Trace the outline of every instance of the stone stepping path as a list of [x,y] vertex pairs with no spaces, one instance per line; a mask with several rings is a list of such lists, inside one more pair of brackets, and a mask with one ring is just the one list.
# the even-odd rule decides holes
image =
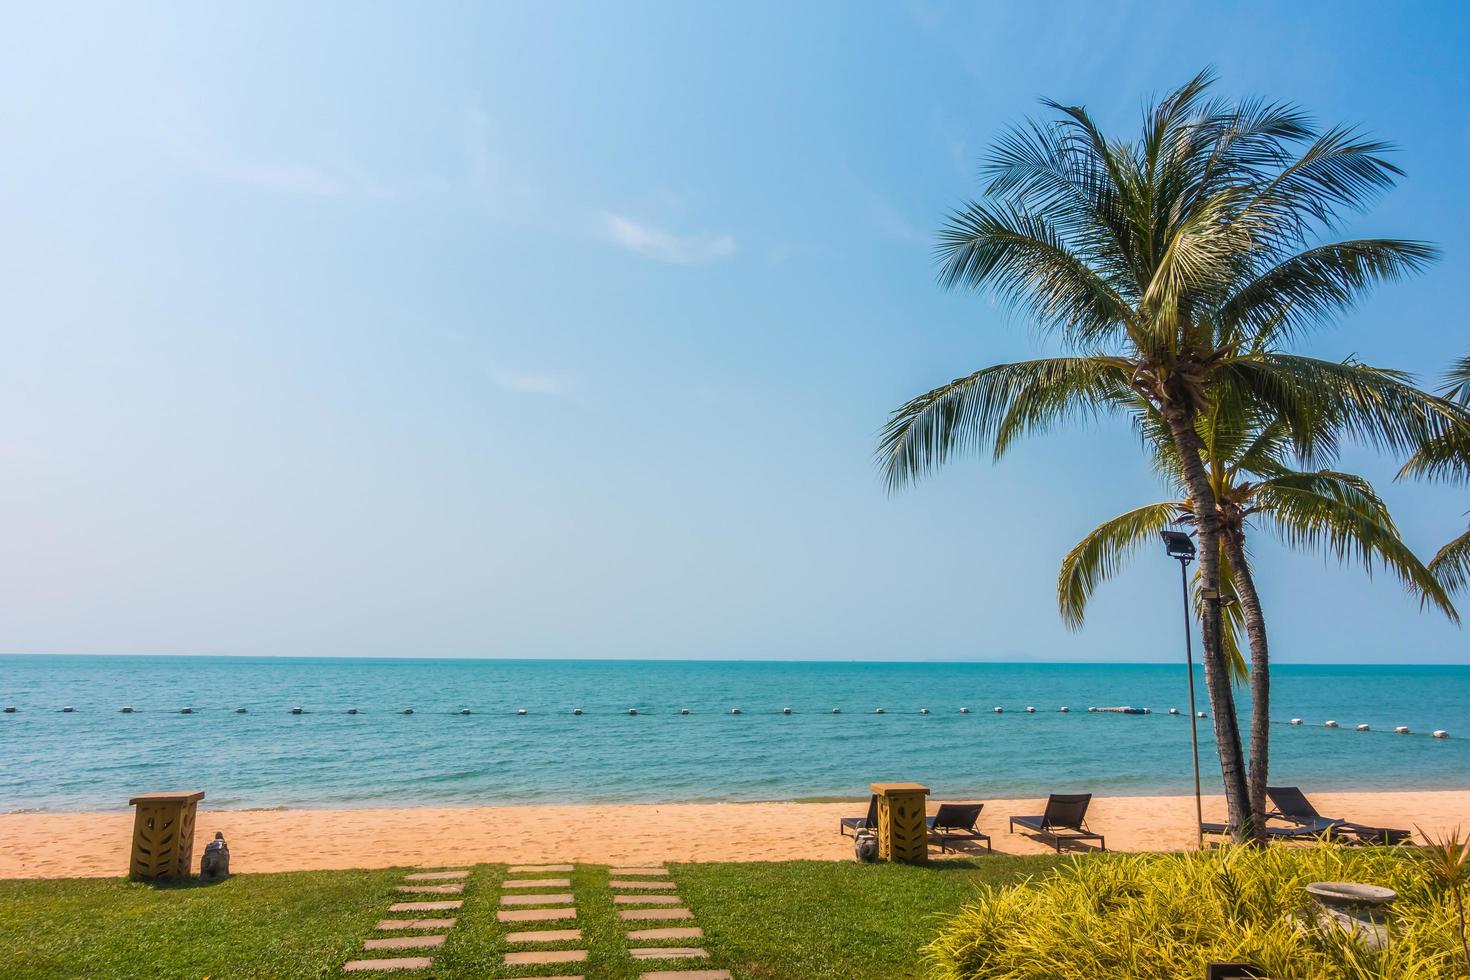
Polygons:
[[614,895],[614,903],[618,905],[681,905],[683,900],[676,895],[653,894],[651,895]]
[[469,871],[440,871],[436,872],[424,872],[407,875],[404,880],[409,882],[422,881],[443,881],[462,880],[468,878]]
[[[711,954],[702,947],[682,945],[635,945],[656,942],[704,939],[703,929],[694,925],[637,928],[636,923],[652,921],[689,921],[695,917],[675,892],[677,884],[669,879],[669,871],[662,867],[623,867],[610,869],[609,887],[614,891],[614,906],[647,906],[617,909],[618,918],[627,924],[628,956],[638,961],[709,960]],[[731,980],[730,971],[718,969],[676,969],[641,973],[641,980]]]
[[566,905],[574,902],[574,895],[568,891],[563,893],[535,894],[501,894],[500,905],[505,906]]
[[461,894],[464,889],[463,884],[431,885],[415,884],[417,885],[401,885],[395,886],[395,891],[402,893],[440,894]]
[[[577,918],[574,893],[568,890],[573,885],[570,877],[513,877],[502,881],[497,921],[509,923],[563,923]],[[589,955],[586,949],[523,949],[505,952],[502,962],[505,967],[528,967],[585,962]],[[553,928],[525,929],[508,933],[504,938],[507,944],[520,946],[583,941],[581,928]],[[508,872],[513,875],[567,875],[575,869],[571,864],[513,865]],[[560,980],[583,980],[580,976],[567,976]],[[551,908],[521,908],[546,905],[558,906]],[[545,977],[539,980],[559,980]]]
[[497,912],[497,920],[501,922],[527,922],[554,921],[572,919],[577,918],[577,910],[573,907],[556,908],[515,910],[502,910]]
[[443,945],[447,938],[445,934],[436,935],[409,936],[364,940],[363,949],[417,949],[438,947]]
[[708,958],[708,952],[701,948],[679,947],[650,947],[646,948],[629,948],[630,955],[639,960],[672,959],[699,959]]
[[348,961],[343,968],[345,972],[401,970],[425,969],[432,966],[432,957],[403,957],[401,958],[384,958]]
[[506,942],[517,944],[559,942],[568,941],[579,941],[583,938],[581,929],[548,929],[546,930],[523,931],[508,933],[504,938]]
[[381,920],[375,925],[375,929],[381,931],[412,930],[428,929],[433,930],[453,928],[457,922],[457,918],[425,918],[421,919],[389,919]]
[[692,912],[686,908],[651,908],[647,909],[622,910],[617,913],[619,918],[626,921],[649,920],[684,920],[693,918]]
[[[375,931],[431,932],[427,934],[371,938],[363,941],[362,948],[366,953],[414,950],[438,949],[446,942],[449,930],[457,925],[457,917],[414,918],[383,918],[375,924]],[[396,885],[394,891],[402,893],[461,894],[470,870],[445,869],[432,871],[421,871],[404,877],[406,882],[437,881],[454,881],[458,883],[438,885],[406,884]],[[431,956],[388,956],[350,960],[343,965],[343,972],[377,972],[430,969],[434,963]],[[458,910],[463,906],[463,899],[395,902],[388,906],[389,913],[444,912]]]

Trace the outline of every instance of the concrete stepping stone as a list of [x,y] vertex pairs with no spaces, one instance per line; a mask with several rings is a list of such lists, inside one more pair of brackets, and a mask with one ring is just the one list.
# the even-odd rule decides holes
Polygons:
[[470,873],[469,871],[438,871],[409,874],[405,877],[405,881],[442,881],[461,880],[467,878]]
[[395,886],[395,891],[402,893],[435,894],[459,894],[464,892],[464,884],[449,884],[447,885],[401,885]]
[[444,901],[402,902],[391,904],[388,909],[389,912],[426,912],[456,910],[461,908],[463,904],[462,900]]
[[647,972],[640,975],[640,980],[733,980],[732,975],[728,970],[684,970]]
[[632,948],[627,951],[633,958],[641,960],[666,959],[699,959],[708,958],[708,952],[702,948],[682,947],[651,947],[649,948]]
[[515,910],[502,910],[497,912],[497,921],[502,922],[516,922],[553,921],[577,918],[576,908],[547,908],[545,909]]
[[693,915],[688,908],[649,908],[618,911],[619,918],[625,920],[675,920],[692,919]]
[[552,864],[548,865],[513,865],[508,868],[508,872],[513,874],[528,873],[569,873],[574,870],[574,866],[570,864]]
[[432,959],[428,957],[405,957],[403,958],[391,958],[356,960],[347,962],[342,969],[346,972],[400,970],[426,969],[432,965]]
[[627,868],[611,868],[609,872],[612,877],[660,877],[670,875],[667,869],[655,867],[631,867]]
[[505,906],[518,906],[548,904],[570,904],[575,900],[572,893],[533,894],[509,894],[500,896],[500,905]]
[[671,928],[656,928],[631,931],[627,933],[627,939],[635,941],[659,940],[668,939],[690,939],[703,938],[704,934],[702,929],[698,927],[673,927]]
[[675,895],[654,894],[656,895],[614,895],[614,903],[620,905],[682,905],[682,899]]
[[505,889],[554,888],[571,888],[571,880],[567,878],[542,878],[540,879],[514,879],[503,881],[500,886]]
[[457,918],[422,918],[420,919],[387,919],[379,921],[374,928],[379,931],[429,929],[452,929],[457,922]]
[[628,890],[670,890],[676,887],[675,883],[667,881],[617,880],[609,880],[609,888]]
[[549,950],[512,952],[504,955],[504,964],[508,966],[531,965],[538,965],[586,961],[588,955],[587,950]]
[[579,941],[582,937],[582,929],[554,929],[548,930],[525,931],[508,933],[504,937],[505,941],[511,943],[529,943]]
[[395,949],[413,949],[430,948],[442,946],[448,935],[440,935],[412,936],[365,940],[362,947],[366,950]]

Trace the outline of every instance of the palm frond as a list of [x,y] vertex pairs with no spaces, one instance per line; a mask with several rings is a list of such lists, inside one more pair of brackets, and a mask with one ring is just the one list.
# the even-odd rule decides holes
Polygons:
[[1094,415],[1116,409],[1119,392],[1127,388],[1127,376],[1119,362],[1101,357],[1053,358],[998,365],[957,380],[914,398],[894,412],[882,431],[876,457],[891,490],[911,483],[956,455],[988,447],[999,456],[1010,440],[1025,431],[1041,429],[1063,418]]
[[1063,559],[1058,579],[1057,598],[1062,618],[1069,628],[1080,629],[1084,623],[1086,606],[1096,589],[1119,572],[1129,557],[1141,547],[1156,540],[1159,532],[1177,521],[1183,505],[1177,502],[1165,501],[1134,509],[1105,522],[1087,534]]
[[1253,506],[1257,514],[1287,544],[1297,550],[1318,551],[1340,562],[1357,562],[1370,577],[1379,564],[1386,568],[1425,603],[1436,606],[1455,623],[1460,620],[1446,588],[1404,543],[1383,502],[1362,477],[1323,471],[1313,473],[1295,473],[1263,481],[1254,489]]
[[1440,549],[1429,565],[1430,570],[1450,594],[1457,594],[1470,591],[1470,530],[1449,542]]

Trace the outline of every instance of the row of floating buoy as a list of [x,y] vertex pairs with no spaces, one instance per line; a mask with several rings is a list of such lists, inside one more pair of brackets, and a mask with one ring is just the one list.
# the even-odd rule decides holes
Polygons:
[[[1088,707],[1088,713],[1152,714],[1153,709],[1126,707]],[[1406,725],[1393,728],[1394,733],[1404,735],[1415,734]],[[1430,733],[1432,738],[1445,739],[1450,737],[1446,730],[1435,730]],[[1323,722],[1323,727],[1333,729],[1340,728],[1338,721],[1329,719]],[[308,714],[302,706],[294,706],[289,709],[291,715]],[[119,708],[121,714],[134,714],[136,709],[129,704]],[[1367,723],[1354,726],[1356,732],[1368,732],[1372,729]],[[1305,722],[1300,717],[1292,717],[1288,724],[1301,727]],[[195,709],[190,706],[178,708],[178,714],[193,714]],[[9,705],[1,709],[6,715],[19,712],[15,706]],[[467,716],[473,713],[469,707],[457,709],[456,715]],[[59,709],[63,713],[75,713],[75,706],[67,705]],[[410,715],[415,713],[413,707],[406,707],[396,713]],[[791,715],[795,712],[790,706],[781,708],[781,715]],[[732,715],[742,715],[744,710],[736,706],[728,711]],[[580,716],[585,713],[582,707],[571,709],[571,715]],[[345,709],[345,714],[356,715],[361,712],[356,707]],[[628,708],[628,716],[639,716],[639,708]],[[518,708],[515,715],[525,717],[528,713],[526,708]],[[1037,712],[1036,706],[1028,706],[1023,710],[1030,715]],[[249,709],[237,706],[234,714],[247,714]],[[1070,706],[1060,706],[1056,713],[1070,713]],[[1179,708],[1170,708],[1168,714],[1175,716],[1182,714]],[[686,707],[679,710],[681,716],[689,716],[692,710]],[[957,710],[961,714],[971,714],[970,707],[962,707]],[[880,707],[874,710],[875,715],[886,715],[886,709]],[[1004,707],[996,706],[991,709],[996,714],[1004,713]],[[918,713],[925,716],[931,714],[930,708],[924,707]],[[1206,711],[1196,711],[1196,718],[1207,718]],[[833,715],[840,715],[843,709],[835,707],[830,710]]]
[[[1394,734],[1407,735],[1414,734],[1409,727],[1400,725],[1393,728]],[[1445,730],[1435,730],[1430,733],[1432,738],[1443,739],[1449,738],[1449,733]],[[1331,718],[1323,722],[1323,728],[1335,729],[1340,727],[1339,722]],[[1371,726],[1367,724],[1359,724],[1353,727],[1356,732],[1371,732]],[[1301,726],[1305,723],[1302,718],[1294,717],[1289,720],[1289,724],[1293,726]]]

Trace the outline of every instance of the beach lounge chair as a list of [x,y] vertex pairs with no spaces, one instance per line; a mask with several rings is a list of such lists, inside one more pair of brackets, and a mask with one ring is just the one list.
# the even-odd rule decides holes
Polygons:
[[846,837],[851,830],[851,836],[856,837],[859,832],[867,830],[876,831],[878,820],[878,796],[871,796],[867,813],[865,817],[840,818],[840,833]]
[[[1262,829],[1268,841],[1318,840],[1339,832],[1336,826],[1313,827],[1305,826],[1283,827],[1269,825]],[[1200,825],[1203,836],[1222,838],[1216,844],[1223,843],[1225,839],[1234,838],[1234,828],[1232,824],[1204,822]]]
[[1062,840],[1097,840],[1100,850],[1106,850],[1104,836],[1090,831],[1085,824],[1085,816],[1092,794],[1050,794],[1043,816],[1010,816],[1010,829],[1013,834],[1017,825],[1051,838],[1056,850],[1060,853]]
[[993,850],[990,837],[976,829],[975,825],[983,808],[983,803],[970,804],[942,803],[935,814],[926,818],[931,841],[939,843],[942,853],[946,852],[950,841],[983,841],[988,852]]
[[1331,818],[1321,815],[1298,787],[1267,787],[1265,792],[1275,808],[1267,813],[1268,818],[1280,818],[1291,822],[1302,828],[1309,828],[1320,835],[1340,834],[1352,834],[1362,843],[1392,845],[1408,843],[1413,835],[1407,830],[1369,826],[1337,818]]

